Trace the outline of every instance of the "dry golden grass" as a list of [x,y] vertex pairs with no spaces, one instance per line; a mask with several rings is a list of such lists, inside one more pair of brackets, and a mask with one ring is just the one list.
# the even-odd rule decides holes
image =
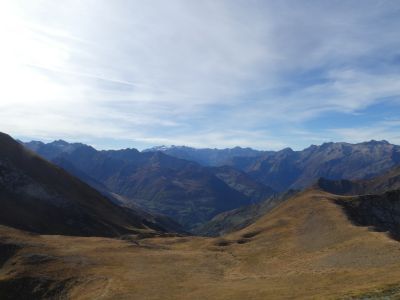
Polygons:
[[[55,280],[51,288],[60,284],[57,296],[78,299],[242,299],[334,299],[377,292],[372,295],[396,294],[400,285],[400,244],[383,233],[374,232],[365,227],[359,227],[351,224],[340,207],[332,202],[335,196],[317,191],[307,191],[284,203],[252,225],[243,230],[221,238],[177,237],[122,240],[102,238],[85,238],[58,236],[41,236],[31,235],[5,227],[0,227],[0,235],[5,243],[22,244],[21,249],[14,253],[0,270],[0,280],[11,283],[18,278],[43,278]],[[40,254],[42,259],[31,260],[32,254]]]

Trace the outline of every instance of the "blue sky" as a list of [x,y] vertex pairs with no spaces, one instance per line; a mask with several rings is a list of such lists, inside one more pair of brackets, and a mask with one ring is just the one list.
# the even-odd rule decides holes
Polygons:
[[328,141],[358,142],[373,139],[400,144],[400,4],[398,0],[327,1],[265,1],[205,0],[93,1],[19,1],[9,0],[0,3],[0,36],[2,43],[0,50],[0,126],[1,130],[23,140],[37,139],[46,141],[57,139],[85,142],[104,149],[129,147],[144,148],[156,145],[187,145],[197,147],[219,147],[248,146],[259,149],[279,149],[287,146],[298,149]]

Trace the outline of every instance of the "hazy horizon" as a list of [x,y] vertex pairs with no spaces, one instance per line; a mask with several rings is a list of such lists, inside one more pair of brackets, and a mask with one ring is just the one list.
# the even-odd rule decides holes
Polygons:
[[[68,140],[61,138],[45,140],[32,139],[28,139],[13,137],[16,139],[24,143],[35,142],[41,142],[46,144],[54,142],[61,141],[66,142],[71,144],[76,143],[81,143],[92,147],[98,150],[115,150],[132,149],[136,149],[140,151],[148,150],[153,148],[162,147],[185,147],[199,149],[213,149],[222,150],[236,148],[236,147],[245,149],[248,148],[259,151],[279,151],[288,148],[290,148],[295,151],[301,151],[306,149],[312,146],[320,146],[324,144],[331,143],[349,143],[342,141],[324,141],[320,143],[316,144],[310,144],[303,148],[295,148],[290,146],[278,149],[261,149],[248,146],[244,145],[238,145],[231,147],[196,147],[188,145],[176,145],[172,144],[156,145],[144,148],[139,148],[127,145],[119,147],[103,148],[94,144],[83,142],[79,140]],[[393,145],[398,145],[387,140],[380,140],[372,139],[360,142],[348,144],[355,144],[373,142],[386,142]]]

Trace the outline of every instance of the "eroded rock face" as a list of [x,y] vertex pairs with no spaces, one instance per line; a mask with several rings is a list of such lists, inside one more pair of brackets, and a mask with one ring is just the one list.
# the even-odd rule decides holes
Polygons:
[[21,248],[22,247],[16,244],[8,243],[0,241],[0,270],[6,262]]
[[349,217],[355,224],[363,226],[371,226],[378,231],[388,231],[394,239],[400,240],[400,190],[396,190],[394,191],[390,191],[380,195],[366,195],[355,197],[351,199],[340,199],[336,200],[336,203],[342,206]]

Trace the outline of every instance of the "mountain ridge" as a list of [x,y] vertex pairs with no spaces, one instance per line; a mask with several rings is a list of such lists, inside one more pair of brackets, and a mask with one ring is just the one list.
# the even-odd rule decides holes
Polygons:
[[[392,144],[385,140],[371,140],[358,143],[336,142],[327,142],[320,145],[311,145],[301,150],[294,150],[288,147],[278,151],[261,151],[250,149],[250,154],[241,153],[229,154],[236,148],[226,149],[198,149],[182,146],[155,148],[170,155],[195,161],[206,166],[218,166],[227,165],[245,172],[255,180],[279,192],[283,192],[289,189],[300,189],[311,185],[316,180],[321,177],[332,179],[363,179],[375,176],[388,170],[396,165],[400,164],[400,146]],[[218,157],[218,159],[204,160],[204,153],[212,157]],[[244,150],[249,148],[238,148]]]
[[240,162],[239,158],[230,165],[238,166],[256,180],[262,183],[266,183],[277,191],[283,191],[289,189],[295,189],[304,188],[313,184],[318,178],[323,177],[330,179],[363,179],[372,177],[378,175],[387,171],[395,166],[400,164],[400,146],[390,144],[385,141],[378,142],[373,140],[368,142],[354,144],[339,142],[341,143],[325,143],[320,146],[311,146],[301,151],[295,151],[286,149],[254,159],[247,159],[246,163]]
[[214,167],[226,165],[231,159],[238,156],[243,157],[256,157],[268,152],[268,151],[255,150],[249,147],[242,148],[238,146],[231,148],[217,149],[219,148],[196,148],[185,146],[177,146],[174,145],[170,146],[156,146],[151,148],[145,149],[141,152],[155,152],[159,151],[178,158],[194,161],[204,166]]
[[352,195],[375,194],[384,193],[385,191],[396,190],[400,189],[400,166],[396,166],[387,172],[377,176],[369,179],[359,180],[330,180],[325,178],[321,178],[316,182],[314,186],[328,192],[341,195]]

